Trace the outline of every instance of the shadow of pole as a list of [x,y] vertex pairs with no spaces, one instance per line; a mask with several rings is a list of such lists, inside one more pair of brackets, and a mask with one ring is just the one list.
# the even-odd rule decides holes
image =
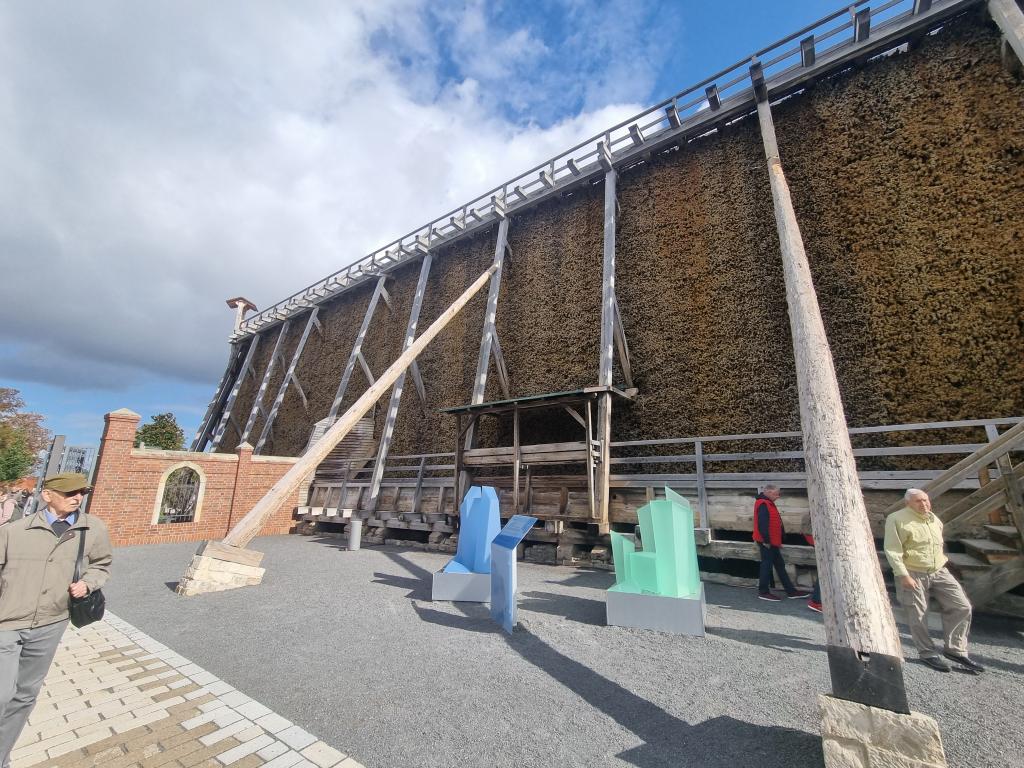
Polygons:
[[[820,738],[803,731],[773,726],[760,726],[725,716],[692,725],[555,649],[527,629],[520,627],[510,636],[491,620],[487,609],[478,604],[451,603],[464,615],[459,616],[414,604],[413,608],[423,621],[466,631],[481,632],[500,636],[511,650],[611,719],[637,736],[643,744],[619,754],[619,758],[640,768],[734,768],[738,764],[753,762],[760,768],[814,767],[824,765]],[[391,560],[417,578],[428,579],[431,573],[396,553],[386,553]]]

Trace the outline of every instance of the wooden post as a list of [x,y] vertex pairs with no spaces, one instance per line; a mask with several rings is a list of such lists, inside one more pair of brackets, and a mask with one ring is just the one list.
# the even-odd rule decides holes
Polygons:
[[[505,256],[508,249],[508,219],[503,217],[499,224],[492,264],[497,268],[490,281],[473,390],[470,403],[476,405],[484,402],[488,375],[491,359],[493,354],[504,393],[507,398],[508,381],[496,334],[496,316]],[[465,433],[464,444],[465,449],[472,449],[475,445],[476,433],[475,424],[471,424]],[[468,487],[468,477],[462,477],[460,484]]]
[[772,117],[759,63],[751,67],[779,237],[796,368],[809,500],[823,600],[825,633],[834,696],[891,711],[909,712],[903,677],[901,644],[880,568],[857,473],[833,361],[812,280],[812,276],[781,163]]
[[519,484],[521,455],[520,438],[520,426],[518,405],[514,405],[513,414],[513,514],[519,514]]
[[588,504],[588,513],[592,520],[596,514],[595,489],[595,467],[593,453],[593,410],[591,401],[588,397],[585,404],[585,427],[586,457]]
[[266,521],[288,498],[351,430],[407,368],[409,364],[448,324],[482,288],[494,271],[493,265],[478,277],[448,309],[414,342],[316,443],[310,447],[307,451],[251,510],[237,523],[224,540],[224,544],[236,547],[244,547],[255,537]]
[[362,346],[376,308],[385,289],[386,276],[382,275],[379,279],[370,299],[337,390],[335,397],[328,415],[331,424],[334,421],[345,395],[357,362],[361,364],[368,381],[371,386],[374,380],[362,356]]
[[[376,511],[383,475],[392,439],[407,372],[403,369],[395,381],[379,444],[377,457],[373,470],[370,487],[369,510]],[[403,351],[410,348],[415,338],[416,330],[433,258],[432,253],[426,252],[424,256],[403,344]]]
[[[599,382],[600,386],[611,386],[613,382],[614,332],[616,309],[615,281],[616,231],[617,201],[616,193],[617,173],[614,167],[608,167],[605,174],[603,259]],[[598,439],[600,443],[600,459],[598,467],[597,490],[598,509],[596,519],[601,534],[609,531],[610,477],[610,453],[612,398],[610,392],[599,396],[598,407]]]
[[[1016,478],[1009,450],[997,458],[996,463],[1005,484],[1006,510],[1013,524],[1021,535],[1024,536],[1024,494],[1019,483]],[[992,443],[999,439],[998,429],[991,425],[985,428],[987,436]]]
[[697,482],[698,508],[700,528],[709,528],[708,510],[703,453],[703,446],[702,441],[698,439],[694,443],[695,451],[695,459]]

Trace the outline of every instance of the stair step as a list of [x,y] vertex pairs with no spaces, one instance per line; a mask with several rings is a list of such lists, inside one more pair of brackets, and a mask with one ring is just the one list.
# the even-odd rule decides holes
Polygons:
[[1019,550],[1001,543],[987,539],[963,539],[960,543],[972,554],[983,558],[990,563],[996,563],[1010,560],[1020,555]]
[[986,524],[984,527],[993,539],[1001,543],[1011,546],[1019,548],[1021,543],[1021,537],[1020,533],[1015,526],[1009,525],[994,525]]
[[978,570],[986,570],[990,568],[990,564],[967,553],[960,553],[952,552],[947,554],[950,563],[959,569],[971,571]]

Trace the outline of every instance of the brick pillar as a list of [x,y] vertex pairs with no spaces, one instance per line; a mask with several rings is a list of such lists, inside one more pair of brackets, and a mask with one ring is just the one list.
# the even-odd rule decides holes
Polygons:
[[225,535],[230,531],[235,521],[239,520],[247,513],[249,473],[254,449],[250,443],[244,442],[236,447],[238,458],[236,471]]
[[94,488],[88,508],[89,513],[111,520],[111,513],[116,512],[116,495],[119,489],[123,489],[126,474],[131,462],[131,453],[141,415],[124,408],[105,414],[105,426],[96,462],[93,482]]

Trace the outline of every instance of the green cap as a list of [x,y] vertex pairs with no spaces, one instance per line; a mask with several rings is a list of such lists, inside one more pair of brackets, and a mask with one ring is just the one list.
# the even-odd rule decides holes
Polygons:
[[65,493],[70,493],[81,490],[89,493],[92,489],[85,474],[77,473],[61,473],[56,475],[46,478],[43,484],[43,490],[53,490]]

